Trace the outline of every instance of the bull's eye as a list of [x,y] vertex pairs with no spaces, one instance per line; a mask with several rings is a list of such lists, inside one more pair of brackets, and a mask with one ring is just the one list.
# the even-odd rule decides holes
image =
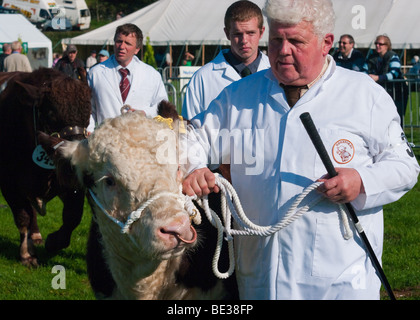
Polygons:
[[106,177],[105,180],[106,185],[110,187],[116,186],[115,185],[115,180],[111,177]]

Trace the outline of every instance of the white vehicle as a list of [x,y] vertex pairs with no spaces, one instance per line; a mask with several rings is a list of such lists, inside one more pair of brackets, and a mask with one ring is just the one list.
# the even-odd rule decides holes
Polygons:
[[26,17],[30,21],[35,24],[39,28],[47,30],[65,30],[69,29],[70,25],[65,16],[65,9],[61,8],[57,4],[54,0],[3,0],[2,6],[6,8],[16,9]]
[[73,27],[81,30],[90,28],[91,17],[90,12],[85,0],[56,0],[56,2],[59,6],[65,8],[66,18],[69,19]]

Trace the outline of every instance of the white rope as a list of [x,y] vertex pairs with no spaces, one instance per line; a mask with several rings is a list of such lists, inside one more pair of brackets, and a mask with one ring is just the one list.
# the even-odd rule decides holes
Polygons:
[[[300,217],[319,202],[323,198],[319,197],[310,203],[298,208],[302,201],[314,190],[322,183],[317,181],[308,187],[298,196],[281,221],[272,226],[260,226],[253,223],[248,219],[243,209],[238,196],[232,185],[224,178],[216,173],[216,185],[219,187],[221,196],[221,206],[222,210],[221,214],[223,221],[217,215],[209,206],[207,196],[199,199],[195,196],[191,197],[186,197],[186,207],[191,208],[192,200],[196,200],[197,204],[202,207],[209,221],[218,230],[218,235],[216,248],[212,263],[212,268],[215,275],[221,279],[225,279],[232,275],[235,267],[233,240],[233,235],[246,236],[262,236],[267,237],[285,228]],[[229,259],[229,270],[223,273],[219,271],[218,264],[223,243],[223,236],[224,232],[226,236],[225,239],[228,243]],[[353,234],[350,228],[347,215],[342,205],[339,205],[340,214],[344,229],[343,237],[347,240],[351,238]],[[242,229],[231,229],[231,216]]]

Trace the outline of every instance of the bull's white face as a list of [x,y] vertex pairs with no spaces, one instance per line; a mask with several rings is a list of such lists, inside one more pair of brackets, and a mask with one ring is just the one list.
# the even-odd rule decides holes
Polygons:
[[[71,159],[81,180],[90,188],[106,211],[113,217],[124,223],[129,215],[146,201],[161,192],[179,193],[180,179],[177,162],[175,158],[177,145],[176,134],[164,124],[148,119],[142,114],[138,112],[130,112],[114,119],[108,120],[90,136],[88,142],[79,143],[71,153]],[[180,239],[192,240],[194,236],[194,231],[191,227],[188,213],[184,210],[183,205],[176,197],[163,196],[146,207],[139,220],[131,225],[129,233],[133,241],[127,236],[121,233],[121,229],[94,205],[95,216],[104,240],[104,245],[122,255],[129,255],[133,261],[133,242],[139,255],[137,259],[166,259],[173,255],[182,252],[188,244]]]

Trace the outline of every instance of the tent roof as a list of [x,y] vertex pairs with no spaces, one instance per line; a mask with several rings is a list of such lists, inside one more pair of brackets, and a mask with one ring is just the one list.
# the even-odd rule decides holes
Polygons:
[[[203,44],[210,45],[229,45],[223,30],[225,10],[236,0],[214,0],[210,1],[196,0],[160,0],[144,8],[102,27],[74,38],[62,40],[66,44],[93,45],[113,45],[113,38],[116,27],[124,23],[133,23],[139,26],[143,32],[144,38],[149,37],[151,45],[199,45]],[[420,48],[420,37],[416,37],[416,33],[420,26],[420,21],[416,16],[420,9],[420,2],[409,0],[332,0],[337,18],[334,32],[337,42],[341,34],[352,34],[358,47],[370,47],[377,35],[387,33],[390,37],[394,48]],[[268,34],[267,23],[265,21],[266,31],[260,43],[263,47],[268,45]],[[251,0],[262,8],[267,0]]]
[[6,42],[10,43],[19,39],[19,38],[24,42],[28,42],[28,48],[41,48],[48,47],[51,53],[52,50],[52,45],[51,40],[47,37],[40,31],[21,14],[0,14],[0,42]]

